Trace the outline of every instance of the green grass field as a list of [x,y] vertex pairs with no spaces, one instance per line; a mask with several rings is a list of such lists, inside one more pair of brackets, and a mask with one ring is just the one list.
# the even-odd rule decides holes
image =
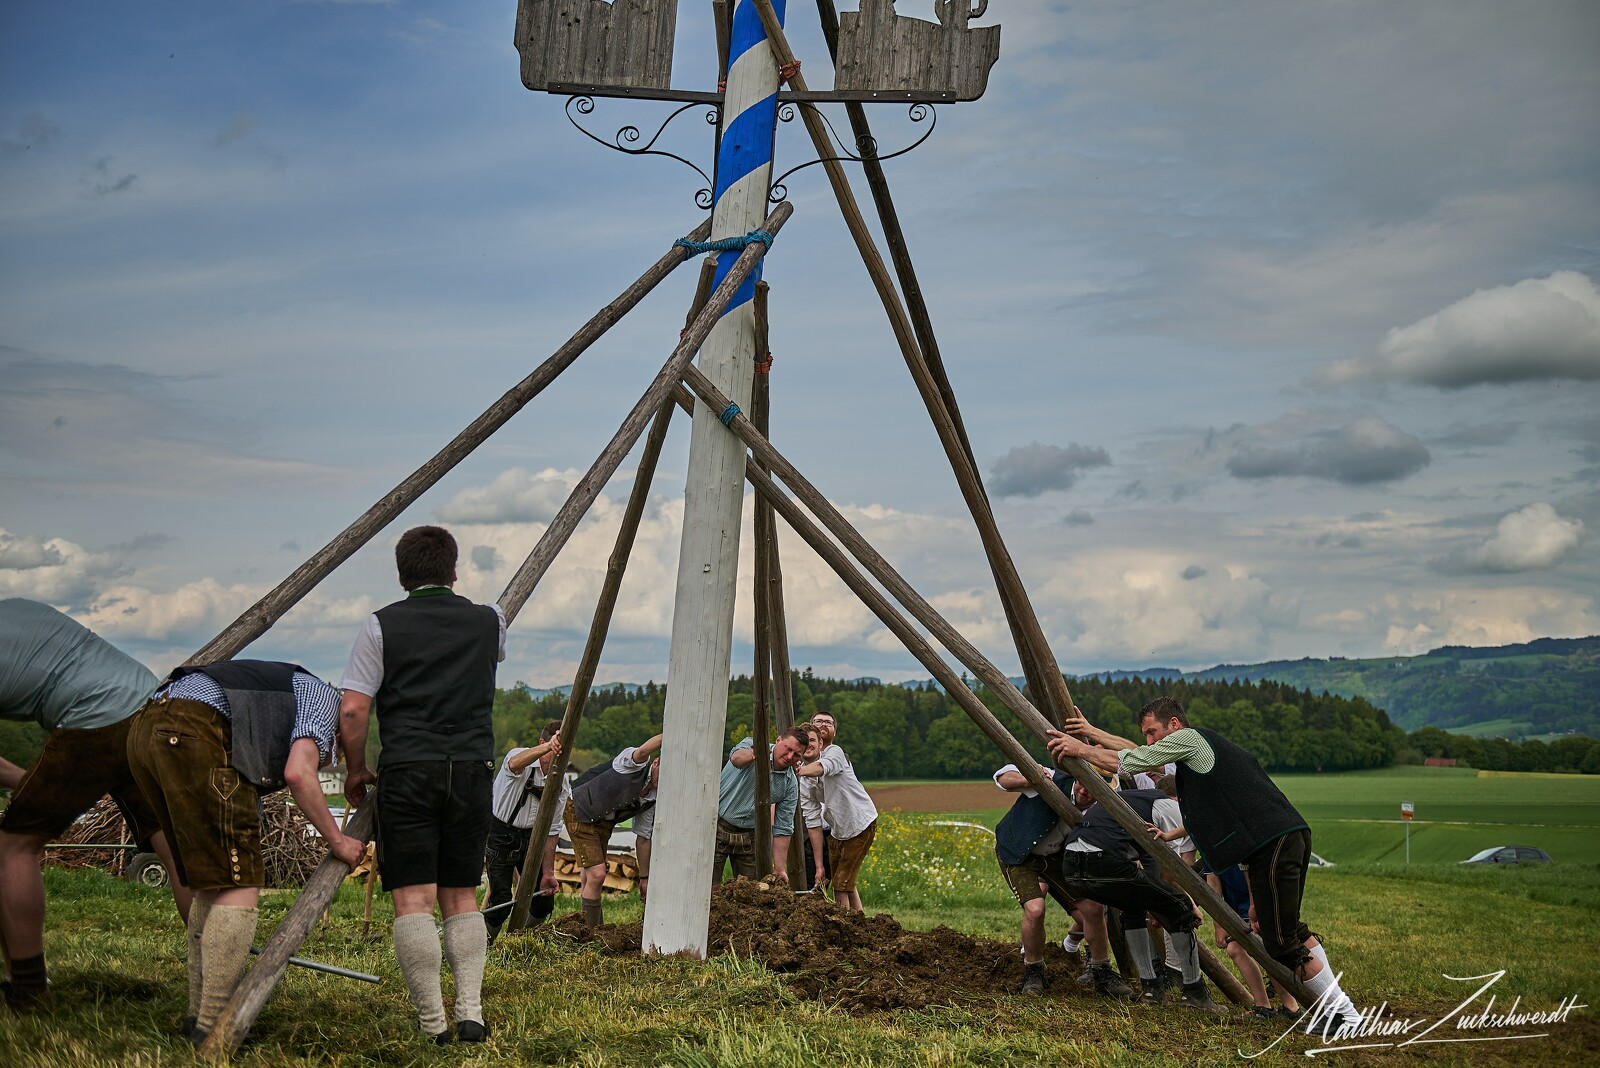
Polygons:
[[[345,885],[326,929],[315,931],[302,955],[382,976],[378,987],[292,970],[254,1029],[259,1041],[237,1063],[265,1068],[534,1064],[731,1066],[816,1065],[1085,1065],[1102,1068],[1238,1063],[1276,1036],[1260,1025],[1209,1019],[1175,1008],[1156,1013],[1078,993],[1060,978],[1045,1000],[1007,996],[1012,976],[996,982],[997,997],[932,1008],[857,1016],[798,996],[757,960],[734,957],[705,962],[613,957],[538,934],[505,938],[490,952],[485,1001],[496,1033],[486,1047],[437,1049],[420,1041],[388,943],[389,907],[379,895],[371,939],[360,938],[361,888]],[[1310,873],[1304,910],[1358,1002],[1412,1015],[1443,1013],[1470,990],[1447,978],[1504,971],[1497,1007],[1553,1008],[1563,997],[1600,1005],[1590,948],[1600,940],[1600,866],[1593,853],[1600,830],[1600,778],[1477,777],[1466,770],[1413,768],[1350,775],[1285,777],[1280,782],[1312,821],[1318,849],[1339,865]],[[165,896],[94,871],[50,870],[47,944],[57,1006],[51,1016],[14,1017],[0,1010],[0,1068],[190,1065],[196,1061],[173,1027],[185,1004],[182,936]],[[1004,809],[969,813],[885,813],[861,883],[868,912],[890,912],[908,930],[941,926],[1009,942],[1017,937],[1018,910],[994,868],[992,838],[982,831],[939,824],[963,819],[991,826]],[[1539,1039],[1327,1054],[1316,1059],[1339,1066],[1593,1064],[1600,1049],[1600,1022],[1584,1009]],[[1541,844],[1557,856],[1558,864],[1517,867],[1455,865],[1480,843]],[[1397,864],[1390,840],[1402,829],[1393,820],[1401,800],[1414,801],[1424,821],[1413,829],[1413,865]],[[632,894],[607,901],[608,921],[637,921],[643,908]],[[274,892],[262,904],[262,938],[285,912],[293,895]],[[1259,1063],[1300,1064],[1309,1041],[1297,1038]],[[1059,940],[1068,920],[1052,908],[1048,933]],[[1440,862],[1418,859],[1421,842],[1445,854]],[[576,898],[562,897],[557,914],[576,908]],[[1559,831],[1568,838],[1538,839],[1538,830]]]

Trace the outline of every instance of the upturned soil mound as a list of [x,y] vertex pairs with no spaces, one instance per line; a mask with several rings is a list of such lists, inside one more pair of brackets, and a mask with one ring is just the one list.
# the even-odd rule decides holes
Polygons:
[[[929,932],[907,932],[888,914],[869,916],[847,912],[818,894],[795,894],[786,886],[740,879],[719,887],[712,895],[708,950],[713,956],[731,953],[759,958],[770,970],[787,976],[792,989],[800,996],[837,1004],[858,1013],[956,1003],[1018,992],[1023,970],[1017,944],[975,938],[941,926]],[[592,930],[584,927],[580,914],[572,913],[553,924],[554,931],[581,942],[600,943],[609,954],[638,953],[641,948],[641,924],[605,925]],[[1046,948],[1049,999],[1088,995],[1072,981],[1079,969],[1056,944]]]

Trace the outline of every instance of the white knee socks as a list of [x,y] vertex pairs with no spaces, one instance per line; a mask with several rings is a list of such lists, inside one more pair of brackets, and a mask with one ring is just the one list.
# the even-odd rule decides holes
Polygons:
[[440,938],[431,913],[418,913],[396,918],[393,925],[393,939],[397,961],[405,981],[422,1030],[429,1035],[437,1035],[448,1030],[444,1012],[440,973],[442,954]]
[[445,918],[443,925],[443,947],[455,984],[455,1018],[457,1023],[467,1020],[482,1023],[481,990],[485,964],[487,944],[486,925],[480,912],[472,911]]

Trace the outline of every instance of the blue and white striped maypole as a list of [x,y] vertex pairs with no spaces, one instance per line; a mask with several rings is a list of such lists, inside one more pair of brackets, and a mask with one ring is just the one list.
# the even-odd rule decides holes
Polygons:
[[[695,402],[669,665],[662,763],[653,852],[662,862],[653,866],[644,924],[645,951],[706,956],[718,793],[730,663],[744,484],[744,446],[703,402]],[[713,215],[712,240],[743,236],[759,228],[766,217],[780,76],[754,0],[737,0],[733,15]],[[710,334],[699,356],[699,368],[742,408],[748,408],[753,383],[755,334],[753,299],[759,264]],[[740,253],[720,253],[715,277],[719,283]],[[771,0],[781,25],[785,0]]]

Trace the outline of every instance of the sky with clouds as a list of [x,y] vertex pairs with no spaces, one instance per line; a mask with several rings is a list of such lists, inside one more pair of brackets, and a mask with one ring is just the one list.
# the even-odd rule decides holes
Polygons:
[[[940,109],[931,139],[886,167],[972,441],[1009,543],[1065,671],[1302,657],[1373,656],[1600,631],[1600,8],[1587,0],[1188,4],[1171,0],[993,1],[1003,49],[983,100]],[[560,98],[524,89],[512,40],[515,3],[398,0],[70,5],[17,0],[0,15],[0,592],[59,605],[161,671],[193,651],[467,424],[700,220],[695,172],[663,157],[623,158],[572,129]],[[787,180],[796,212],[771,254],[774,440],[962,631],[1013,673],[1017,664],[969,517],[818,167]],[[396,596],[391,545],[407,524],[445,522],[462,542],[461,591],[492,601],[676,342],[695,279],[681,269],[549,389],[250,649],[337,677],[363,615]],[[570,682],[632,477],[626,463],[516,623],[501,684]],[[658,472],[599,677],[664,679],[687,455],[686,424],[676,426]],[[796,539],[783,556],[795,663],[830,674],[922,679],[925,671]],[[674,86],[709,90],[717,77],[708,4],[680,3]],[[602,99],[584,123],[603,140],[630,123],[651,134],[672,106]],[[813,5],[791,0],[791,36],[814,89],[831,80]],[[711,130],[690,112],[661,141],[710,172]],[[901,106],[873,107],[883,152],[921,136]],[[812,158],[797,122],[779,130],[780,171]],[[748,543],[734,665],[749,664]],[[932,0],[900,0],[901,13],[931,19]]]

